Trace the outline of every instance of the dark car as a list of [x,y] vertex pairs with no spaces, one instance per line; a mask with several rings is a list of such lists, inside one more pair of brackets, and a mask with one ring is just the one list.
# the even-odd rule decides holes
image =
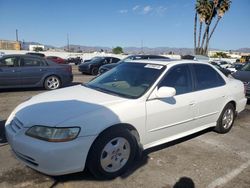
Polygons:
[[78,69],[80,72],[89,74],[96,75],[98,74],[99,67],[101,67],[103,65],[116,63],[121,60],[119,58],[111,57],[98,57],[94,58],[87,62],[83,63],[80,65],[79,65]]
[[25,54],[30,55],[42,57],[44,57],[46,56],[42,53],[34,52],[29,52]]
[[56,63],[61,64],[65,64],[66,63],[65,59],[55,56],[47,56],[46,59],[48,59]]
[[45,89],[52,90],[69,84],[73,81],[72,69],[70,65],[60,65],[41,57],[28,55],[6,55],[0,59],[0,89],[6,88],[37,87],[44,87]]
[[220,65],[214,62],[211,62],[211,64],[221,71],[225,76],[229,76],[232,72],[229,70],[220,66]]
[[250,98],[250,62],[247,63],[239,70],[232,75],[235,78],[240,80],[244,83],[246,90],[246,96],[249,100]]
[[102,74],[107,71],[115,67],[121,63],[131,60],[136,60],[151,59],[169,59],[168,57],[157,55],[131,55],[127,57],[119,62],[114,64],[110,64],[104,65],[99,68],[99,74]]
[[73,64],[78,65],[82,63],[82,58],[80,57],[71,57],[67,59],[66,62],[67,63],[75,63]]

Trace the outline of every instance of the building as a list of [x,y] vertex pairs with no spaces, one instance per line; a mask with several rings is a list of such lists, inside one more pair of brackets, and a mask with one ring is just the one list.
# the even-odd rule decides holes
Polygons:
[[19,41],[2,40],[0,40],[0,49],[5,50],[21,50],[21,45]]
[[44,51],[45,47],[44,45],[29,45],[29,51],[35,51],[36,48],[43,49],[38,51]]

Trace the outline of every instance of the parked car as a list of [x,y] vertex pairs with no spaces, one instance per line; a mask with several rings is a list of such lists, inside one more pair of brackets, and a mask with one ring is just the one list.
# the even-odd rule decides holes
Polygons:
[[235,78],[240,80],[244,83],[246,92],[246,96],[249,100],[250,98],[250,62],[247,63],[239,70],[232,75]]
[[46,58],[56,63],[61,64],[65,64],[66,63],[65,59],[55,56],[47,56]]
[[136,60],[151,59],[169,59],[168,57],[157,55],[131,55],[122,60],[118,62],[113,64],[109,64],[103,65],[99,68],[99,74],[104,74],[102,73],[106,72],[111,69],[115,67],[121,63],[132,60]]
[[42,57],[44,57],[46,56],[42,53],[34,52],[29,52],[25,54],[30,55]]
[[67,85],[71,83],[73,79],[72,70],[70,65],[60,65],[41,57],[29,55],[6,55],[0,59],[0,89],[5,88],[38,87],[43,87],[46,89],[51,90],[59,88],[62,86]]
[[233,73],[237,71],[238,70],[240,70],[244,65],[244,63],[235,63],[226,69],[230,70],[232,73]]
[[229,76],[231,73],[231,71],[227,69],[222,67],[218,64],[213,62],[211,62],[211,64],[221,71],[225,76]]
[[216,61],[212,61],[212,62],[217,64],[223,68],[227,68],[231,66],[232,65],[228,62],[226,61],[214,60]]
[[4,52],[0,52],[0,58],[6,54]]
[[73,64],[78,65],[82,63],[82,58],[80,57],[71,57],[67,59],[66,62],[67,63],[75,63]]
[[119,58],[111,57],[96,57],[85,63],[83,63],[78,66],[78,70],[83,74],[85,73],[95,75],[99,74],[98,73],[99,67],[103,65],[108,64],[116,63],[121,60]]
[[16,107],[7,120],[5,127],[8,142],[18,159],[33,169],[49,175],[61,175],[81,171],[86,168],[97,177],[110,179],[120,175],[129,168],[135,157],[141,150],[150,148],[194,133],[212,127],[219,133],[227,133],[232,128],[236,114],[244,110],[246,103],[243,82],[228,78],[210,64],[191,61],[163,61],[139,60],[132,63],[123,63],[108,72],[97,77],[88,83],[41,94],[35,96]]

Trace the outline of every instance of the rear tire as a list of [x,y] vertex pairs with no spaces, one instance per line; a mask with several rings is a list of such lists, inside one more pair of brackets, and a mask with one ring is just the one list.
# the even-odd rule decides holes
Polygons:
[[235,118],[235,108],[233,104],[232,103],[228,103],[224,108],[217,122],[217,124],[214,130],[215,132],[219,133],[224,134],[230,131],[233,125]]
[[57,76],[53,75],[51,76],[49,76],[45,79],[44,84],[44,88],[47,90],[53,90],[57,89],[61,87],[61,82],[59,78]]
[[137,147],[137,142],[135,137],[131,134],[129,130],[119,127],[115,127],[103,132],[95,141],[91,147],[88,155],[87,162],[87,167],[94,176],[99,179],[112,179],[124,173],[129,167],[133,161],[134,161]]

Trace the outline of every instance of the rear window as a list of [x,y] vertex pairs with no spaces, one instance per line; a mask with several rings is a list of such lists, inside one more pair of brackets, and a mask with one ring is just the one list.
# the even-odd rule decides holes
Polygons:
[[221,86],[225,85],[225,82],[223,78],[222,78],[218,72],[208,65],[200,64],[193,64],[194,71],[196,76],[196,81],[195,88],[196,90],[200,90],[212,88]]

